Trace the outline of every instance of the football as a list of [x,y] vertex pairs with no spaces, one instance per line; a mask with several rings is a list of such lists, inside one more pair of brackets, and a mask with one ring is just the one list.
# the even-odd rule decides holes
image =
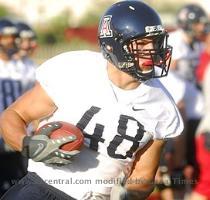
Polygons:
[[[79,128],[74,125],[67,122],[59,121],[57,121],[63,125],[58,129],[52,132],[50,136],[51,139],[58,139],[62,137],[73,135],[75,135],[77,139],[75,141],[67,143],[61,146],[60,149],[67,151],[80,150],[82,146],[84,141],[84,137],[82,132]],[[47,124],[43,125],[46,126]]]

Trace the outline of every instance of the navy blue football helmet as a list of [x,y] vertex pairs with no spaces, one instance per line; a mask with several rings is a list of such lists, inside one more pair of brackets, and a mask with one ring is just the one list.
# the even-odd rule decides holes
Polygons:
[[9,35],[16,35],[17,33],[17,28],[15,26],[9,19],[5,18],[1,18],[0,21],[0,36]]
[[[123,1],[113,4],[105,13],[101,18],[99,25],[98,31],[98,35],[99,43],[101,50],[105,58],[112,63],[121,70],[127,73],[141,82],[148,80],[151,78],[157,78],[162,77],[167,75],[169,69],[172,51],[172,47],[170,47],[167,43],[168,34],[163,27],[160,19],[156,11],[143,2],[136,0],[126,0],[128,1]],[[149,65],[152,66],[152,70],[148,72],[141,71],[139,67],[139,58],[150,59]],[[142,39],[148,39],[152,40],[154,48],[140,50],[139,46]]]
[[23,38],[37,39],[36,38],[36,34],[34,30],[27,24],[24,22],[19,21],[15,23],[16,27],[18,31],[18,37]]
[[203,8],[196,4],[189,4],[187,5],[186,5],[179,10],[177,14],[177,22],[178,26],[182,28],[185,31],[190,33],[193,32],[192,27],[193,24],[199,23],[203,23],[203,24],[207,23],[208,19],[208,17],[206,13]]
[[[8,55],[9,58],[11,58],[18,50],[15,40],[17,36],[17,29],[13,22],[6,18],[1,18],[0,21],[0,50]],[[13,38],[13,40],[8,40],[5,38],[9,36]]]
[[37,46],[37,37],[35,31],[26,23],[22,21],[16,21],[15,24],[18,31],[17,44],[19,48],[19,56],[24,57],[30,56],[32,55],[34,51]]

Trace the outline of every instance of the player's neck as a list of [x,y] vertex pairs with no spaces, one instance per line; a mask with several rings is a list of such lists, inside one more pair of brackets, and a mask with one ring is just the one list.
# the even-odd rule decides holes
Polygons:
[[140,84],[140,82],[139,82],[135,79],[126,73],[120,70],[112,64],[108,62],[107,66],[107,70],[108,76],[111,82],[117,86],[118,87],[125,90],[129,90],[137,88]]
[[193,41],[193,37],[187,33],[184,32],[184,37],[183,38],[184,40],[187,44],[191,44]]

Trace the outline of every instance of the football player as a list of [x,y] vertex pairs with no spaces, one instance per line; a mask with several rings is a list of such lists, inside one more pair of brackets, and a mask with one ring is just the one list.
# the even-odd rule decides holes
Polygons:
[[210,182],[210,173],[209,175],[210,169],[209,163],[210,157],[210,122],[209,124],[210,118],[210,96],[209,92],[210,82],[210,65],[208,65],[207,67],[206,65],[205,73],[203,79],[203,91],[205,99],[205,110],[204,115],[200,123],[196,132],[195,140],[196,144],[196,160],[199,168],[198,179],[192,193],[190,200],[205,200],[210,199],[210,190],[209,186]]
[[35,78],[35,71],[34,67],[32,68],[27,65],[23,63],[21,65],[15,58],[14,60],[14,55],[17,54],[18,50],[18,46],[16,42],[17,38],[19,32],[14,23],[10,20],[6,18],[2,18],[1,20],[0,18],[0,54],[1,58],[0,73],[0,80],[1,78],[0,85],[1,90],[0,95],[0,111],[2,111],[8,107],[12,102],[24,92],[27,90],[31,82],[34,82]]
[[35,31],[26,23],[21,21],[14,21],[15,27],[16,27],[18,32],[16,40],[16,43],[18,47],[18,51],[16,55],[15,54],[16,58],[17,65],[23,65],[25,69],[26,73],[25,78],[29,80],[31,79],[33,81],[29,84],[28,82],[28,88],[30,88],[34,85],[35,73],[35,68],[37,67],[33,60],[31,58],[32,55],[37,46],[37,39]]
[[[199,60],[199,57],[203,49],[203,44],[202,40],[205,34],[205,28],[208,18],[203,8],[196,4],[187,4],[180,9],[177,14],[177,21],[178,29],[170,33],[169,41],[168,42],[173,48],[173,58],[171,62],[171,66],[170,70],[172,70],[177,74],[184,79],[186,86],[186,91],[184,99],[186,107],[186,126],[185,130],[186,136],[186,146],[185,144],[186,152],[186,157],[184,161],[179,167],[180,177],[184,168],[184,172],[188,178],[193,179],[193,173],[195,165],[195,149],[194,138],[196,129],[203,114],[203,96],[197,87],[195,72],[195,70]],[[192,172],[190,173],[185,173],[186,172]]]
[[[24,68],[28,71],[27,75],[27,79],[31,79],[32,80],[29,85],[29,82],[28,84],[28,88],[30,88],[34,85],[35,81],[35,70],[37,66],[35,62],[33,61],[32,57],[34,53],[37,48],[37,37],[36,32],[32,29],[33,28],[26,23],[26,22],[18,20],[19,21],[15,20],[13,21],[16,27],[18,32],[17,36],[16,41],[18,47],[18,51],[14,56],[18,65],[24,65]],[[36,127],[37,127],[39,122],[38,121],[34,121],[28,129],[31,131],[34,131]]]
[[[29,68],[26,64],[20,63],[14,59],[14,55],[18,53],[18,47],[16,42],[18,31],[16,27],[12,21],[7,18],[0,18],[0,113],[1,113],[20,96],[29,89],[30,85],[35,82],[35,68]],[[11,184],[11,179],[18,179],[22,177],[26,172],[21,154],[16,152],[11,152],[7,145],[4,144],[2,138],[0,138],[0,152],[1,166],[2,168],[0,176],[1,178],[0,193],[5,192]],[[0,136],[1,137],[1,131]]]
[[16,39],[18,44],[19,50],[19,55],[21,58],[30,57],[31,57],[35,50],[37,46],[37,37],[35,31],[25,22],[21,21],[17,21],[16,20],[15,25],[18,31],[18,39]]
[[[168,141],[167,142],[164,148],[160,162],[160,165],[156,175],[157,191],[159,192],[161,199],[173,200],[174,198],[174,183],[176,182],[176,178],[178,178],[174,176],[174,171],[176,171],[180,166],[181,165],[183,166],[185,159],[185,134],[184,134],[179,135],[179,136]],[[160,78],[160,81],[172,96],[178,108],[184,122],[185,122],[186,118],[186,107],[185,102],[186,86],[186,82],[172,70],[169,70],[168,74],[166,77]]]
[[205,29],[206,36],[204,40],[204,48],[202,52],[201,53],[199,60],[198,66],[196,68],[196,78],[197,82],[201,89],[202,89],[202,84],[204,76],[210,60],[210,22],[206,24]]
[[185,79],[191,81],[195,81],[195,69],[197,65],[200,54],[203,48],[202,40],[205,34],[205,26],[208,20],[207,14],[205,12],[203,8],[196,4],[187,4],[180,9],[177,14],[177,23],[178,29],[171,33],[169,39],[169,44],[173,46],[173,59],[171,65],[171,69],[174,69],[181,76]]
[[[1,116],[1,128],[5,141],[15,149],[22,152],[26,156],[31,158],[29,162],[28,174],[2,198],[8,200],[13,198],[22,199],[99,199],[107,200],[146,199],[152,191],[154,186],[154,178],[157,170],[162,149],[167,139],[179,136],[183,129],[183,123],[178,110],[172,98],[157,78],[166,76],[168,71],[172,52],[172,48],[167,43],[168,34],[163,27],[160,18],[156,11],[141,1],[134,0],[130,1],[122,1],[112,5],[102,16],[99,24],[98,35],[101,52],[83,51],[76,51],[64,53],[46,61],[37,70],[37,83],[34,88],[25,94],[5,111]],[[72,140],[64,137],[60,144],[49,138],[50,132],[59,128],[61,124],[54,122],[58,120],[66,121],[74,124],[83,131],[85,139],[84,148],[79,152],[60,151],[59,146]],[[37,118],[51,123],[48,127],[40,131],[40,135],[26,136],[25,129],[28,123]]]

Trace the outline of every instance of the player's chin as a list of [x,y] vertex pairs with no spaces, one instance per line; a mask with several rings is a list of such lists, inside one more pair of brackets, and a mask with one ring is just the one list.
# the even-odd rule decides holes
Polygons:
[[152,67],[148,68],[150,67],[142,69],[141,73],[144,74],[151,74],[153,72],[153,68]]

